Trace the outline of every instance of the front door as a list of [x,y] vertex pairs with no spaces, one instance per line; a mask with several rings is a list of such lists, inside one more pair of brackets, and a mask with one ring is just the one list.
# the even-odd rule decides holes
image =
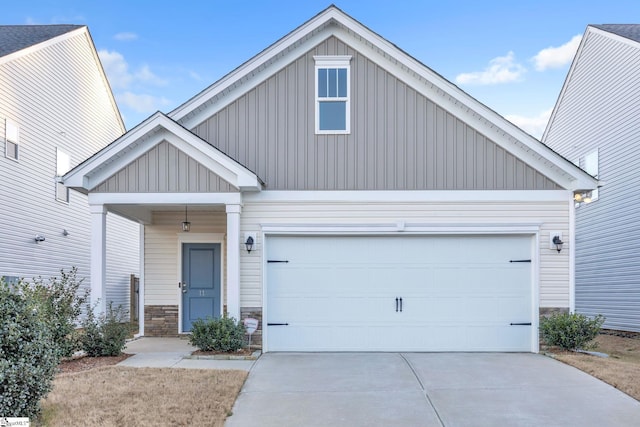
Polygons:
[[193,321],[199,318],[204,319],[208,317],[216,318],[220,316],[221,303],[220,298],[221,257],[220,255],[221,247],[220,243],[184,243],[182,249],[182,331],[187,332],[191,331]]

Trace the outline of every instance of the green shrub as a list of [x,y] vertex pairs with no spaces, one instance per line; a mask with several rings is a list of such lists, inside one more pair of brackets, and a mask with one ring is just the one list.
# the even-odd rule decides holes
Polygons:
[[218,319],[206,318],[208,319],[198,319],[193,322],[190,343],[203,351],[217,351],[230,352],[235,351],[243,347],[244,343],[245,328],[244,325],[234,319],[226,316]]
[[49,326],[53,334],[53,338],[61,357],[70,357],[79,347],[79,335],[76,329],[78,319],[84,306],[88,300],[89,290],[80,291],[81,280],[77,280],[77,268],[74,267],[67,273],[62,269],[60,279],[53,277],[46,281],[40,277],[35,279],[33,283],[21,281],[17,287],[28,299],[40,304],[40,313]]
[[540,326],[542,337],[548,345],[555,345],[567,350],[594,348],[596,346],[588,343],[593,340],[600,331],[605,319],[601,314],[594,318],[590,318],[584,315],[575,313],[558,313],[546,318],[542,318]]
[[97,317],[94,312],[95,306],[88,311],[87,315],[82,324],[84,330],[81,336],[82,349],[90,356],[94,357],[103,356],[116,356],[120,354],[125,347],[127,337],[130,331],[130,325],[126,322],[127,312],[120,306],[113,308],[113,304],[110,302],[105,313],[101,313]]
[[17,289],[12,290],[0,277],[0,417],[34,417],[39,411],[39,401],[52,389],[52,383],[60,358],[59,352],[54,342],[54,336],[38,305],[38,301],[31,300]]

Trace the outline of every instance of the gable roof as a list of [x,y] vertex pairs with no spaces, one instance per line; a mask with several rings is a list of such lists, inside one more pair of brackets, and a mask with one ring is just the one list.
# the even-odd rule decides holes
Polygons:
[[0,25],[0,57],[5,56],[51,39],[74,30],[84,27],[83,25]]
[[594,24],[589,26],[608,32],[621,36],[640,43],[640,24],[604,24],[596,25]]
[[85,193],[94,189],[152,148],[157,146],[167,141],[217,175],[232,186],[242,191],[260,191],[263,184],[255,174],[188,130],[169,118],[161,112],[157,112],[113,142],[63,176],[62,181],[66,186]]
[[545,143],[548,139],[549,133],[556,120],[559,108],[565,97],[569,84],[572,79],[578,65],[579,60],[584,50],[590,35],[597,34],[631,46],[636,49],[640,48],[640,24],[603,24],[599,25],[588,25],[586,28],[562,87],[553,109],[546,127],[541,139]]
[[431,69],[376,33],[372,31],[334,6],[330,6],[171,112],[169,116],[188,129],[192,129],[277,72],[297,58],[302,48],[308,48],[330,36],[334,36],[375,58],[378,63],[427,97],[433,100],[454,115],[459,117],[506,150],[544,174],[564,188],[571,190],[586,190],[596,188],[597,181],[563,157],[492,110]]

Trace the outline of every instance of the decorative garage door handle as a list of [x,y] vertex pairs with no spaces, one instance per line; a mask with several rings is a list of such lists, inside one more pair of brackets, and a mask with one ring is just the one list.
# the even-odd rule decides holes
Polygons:
[[396,306],[396,312],[402,312],[403,310],[403,301],[402,297],[398,298],[398,297],[395,298]]
[[520,260],[511,260],[508,262],[513,263],[531,263],[531,259],[524,259]]
[[510,323],[511,326],[530,326],[533,324],[530,322],[524,322],[520,323]]
[[267,326],[287,326],[290,324],[286,323],[267,323]]

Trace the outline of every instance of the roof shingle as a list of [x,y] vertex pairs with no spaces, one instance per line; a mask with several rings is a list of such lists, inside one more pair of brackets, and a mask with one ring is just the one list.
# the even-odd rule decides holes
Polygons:
[[82,27],[84,25],[0,25],[0,57],[5,56],[50,39]]
[[640,43],[640,24],[602,24],[600,25],[591,25],[592,27],[618,35]]

